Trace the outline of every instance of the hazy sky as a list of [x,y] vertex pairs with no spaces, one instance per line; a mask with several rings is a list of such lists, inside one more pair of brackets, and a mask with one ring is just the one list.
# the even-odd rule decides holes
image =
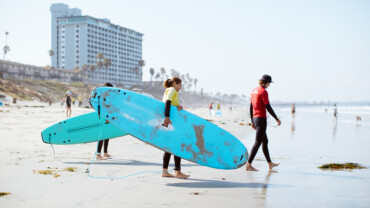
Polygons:
[[144,71],[144,80],[150,80],[149,68],[153,67],[157,72],[162,66],[168,71],[175,69],[199,80],[197,90],[202,88],[207,92],[215,92],[245,94],[249,96],[252,89],[257,86],[259,77],[266,73],[271,75],[274,82],[269,89],[270,100],[293,101],[347,101],[370,101],[370,1],[348,0],[292,0],[288,1],[276,0],[267,1],[261,0],[248,1],[244,0],[189,0],[185,1],[175,0],[78,0],[59,1],[43,0],[0,0],[0,47],[5,45],[5,31],[9,31],[8,45],[12,48],[7,57],[7,60],[43,66],[49,64],[48,51],[51,47],[51,20],[49,7],[53,3],[65,3],[72,7],[81,8],[82,14],[100,18],[109,18],[112,23],[133,29],[144,34],[143,43],[143,59],[147,62]]

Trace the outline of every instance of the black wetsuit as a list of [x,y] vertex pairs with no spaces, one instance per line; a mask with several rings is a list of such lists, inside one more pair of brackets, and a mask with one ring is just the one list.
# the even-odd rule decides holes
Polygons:
[[[261,144],[262,144],[262,149],[264,154],[267,161],[267,162],[271,162],[271,161],[268,148],[268,140],[266,132],[267,126],[267,119],[263,117],[254,117],[253,119],[253,108],[251,103],[250,106],[250,112],[251,120],[254,125],[256,129],[256,138],[255,143],[251,150],[251,152],[249,156],[248,162],[251,163],[256,155]],[[277,120],[278,119],[276,115],[270,105],[271,104],[267,104],[266,107],[267,111]]]
[[[98,144],[98,148],[97,153],[100,154],[101,152],[101,150],[104,142],[104,153],[108,153],[107,152],[109,141],[109,139],[104,139],[106,140],[100,140]],[[109,122],[110,121],[106,120],[105,124],[109,124]]]
[[102,147],[103,145],[103,141],[104,143],[104,153],[108,153],[107,152],[108,147],[109,139],[104,139],[106,140],[100,140],[98,144],[98,149],[97,153],[100,154],[101,152]]
[[[169,163],[171,157],[171,153],[165,152],[163,156],[163,169],[168,169]],[[175,155],[174,156],[175,166],[174,170],[181,170],[181,158]],[[171,100],[167,100],[165,106],[165,117],[169,117],[170,115]]]
[[66,104],[69,109],[71,106],[71,97],[69,96],[67,96],[66,100]]

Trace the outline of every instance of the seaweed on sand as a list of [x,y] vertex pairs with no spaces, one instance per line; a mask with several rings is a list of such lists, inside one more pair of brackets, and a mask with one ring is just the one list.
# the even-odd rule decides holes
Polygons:
[[334,168],[334,170],[343,169],[366,169],[366,167],[364,167],[356,163],[327,163],[329,164],[325,164],[319,167],[321,169],[329,169],[333,170]]
[[77,168],[69,167],[64,169],[66,170],[64,171],[75,172]]
[[0,198],[2,196],[9,195],[11,193],[9,192],[0,192]]

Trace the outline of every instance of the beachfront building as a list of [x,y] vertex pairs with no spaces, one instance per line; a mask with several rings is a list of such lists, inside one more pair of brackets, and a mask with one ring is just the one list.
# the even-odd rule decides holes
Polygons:
[[[52,57],[52,67],[72,70],[77,67],[80,69],[89,69],[85,72],[89,77],[89,82],[102,84],[101,83],[109,82],[115,85],[126,87],[138,86],[142,86],[142,69],[138,62],[142,59],[142,38],[143,34],[127,28],[117,25],[111,23],[109,19],[100,19],[85,15],[81,15],[81,10],[77,8],[69,8],[67,4],[58,3],[51,5],[50,9],[51,13],[51,33],[52,49],[55,53]],[[110,59],[111,65],[99,67],[97,55],[101,52],[106,59]]]
[[15,80],[23,80],[27,79],[32,80],[49,80],[63,82],[82,82],[86,83],[88,80],[88,76],[84,73],[79,72],[75,70],[69,70],[43,67],[20,63],[0,60],[0,78],[4,79]]

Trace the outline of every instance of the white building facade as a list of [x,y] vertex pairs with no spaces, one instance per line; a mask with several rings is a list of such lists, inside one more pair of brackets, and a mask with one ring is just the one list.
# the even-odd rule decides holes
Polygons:
[[[125,87],[142,86],[142,69],[138,62],[142,59],[142,40],[143,34],[127,28],[112,24],[109,19],[100,19],[89,16],[81,16],[81,9],[73,8],[70,9],[66,4],[59,3],[57,4],[52,4],[50,8],[51,14],[52,29],[51,33],[52,49],[55,53],[52,57],[52,66],[56,68],[67,69],[73,70],[77,66],[81,69],[84,64],[89,66],[94,65],[96,69],[93,71],[87,71],[89,78],[89,82],[96,83],[102,83],[109,82],[115,85],[120,85]],[[98,68],[96,64],[98,60],[96,55],[101,52],[105,57],[111,60],[111,66]]]

